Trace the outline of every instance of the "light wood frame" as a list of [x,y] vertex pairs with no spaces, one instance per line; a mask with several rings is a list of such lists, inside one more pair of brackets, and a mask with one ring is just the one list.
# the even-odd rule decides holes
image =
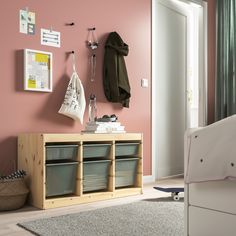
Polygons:
[[[27,173],[26,181],[30,191],[29,201],[31,205],[41,209],[45,209],[65,206],[102,200],[133,195],[142,194],[143,184],[142,180],[143,172],[143,143],[142,134],[138,133],[127,133],[123,134],[22,134],[18,136],[18,169],[24,169]],[[78,163],[76,182],[76,189],[74,194],[69,196],[59,196],[46,198],[46,144],[50,143],[68,143],[78,144],[78,154],[76,159]],[[111,166],[109,171],[108,184],[108,189],[105,191],[101,191],[89,193],[83,193],[83,143],[89,143],[87,142],[100,143],[107,143],[111,144],[111,150],[108,157],[111,161]],[[138,143],[138,153],[137,155],[138,159],[135,183],[133,187],[125,187],[117,189],[115,187],[115,146],[117,142],[131,142]]]

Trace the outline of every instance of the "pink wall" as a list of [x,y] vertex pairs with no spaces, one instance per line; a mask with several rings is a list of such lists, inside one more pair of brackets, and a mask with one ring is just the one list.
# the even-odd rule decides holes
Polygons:
[[[151,84],[151,0],[101,0],[97,1],[91,0],[46,1],[24,0],[13,1],[1,0],[1,19],[0,23],[1,33],[0,49],[1,55],[0,72],[0,105],[1,109],[0,124],[0,172],[8,173],[13,170],[17,155],[17,134],[28,132],[58,132],[73,133],[81,131],[85,127],[57,113],[63,99],[72,69],[71,58],[67,53],[74,49],[77,53],[77,68],[81,80],[84,86],[87,99],[91,91],[97,95],[98,105],[98,116],[115,113],[128,132],[142,132],[144,136],[144,175],[151,175],[151,88],[141,88],[140,83],[141,78],[147,78]],[[102,70],[104,45],[108,32],[117,31],[130,48],[130,54],[125,58],[131,86],[131,101],[129,109],[123,108],[118,104],[108,103],[104,97],[102,83]],[[23,91],[23,55],[21,51],[25,48],[40,50],[52,52],[54,57],[53,66],[53,93],[27,92]],[[88,74],[88,50],[85,44],[87,37],[87,28],[95,26],[100,43],[97,55],[97,74],[95,83],[90,82]],[[36,13],[36,34],[32,36],[19,33],[19,10],[26,7]],[[61,31],[61,48],[56,48],[40,45],[40,28],[48,28],[52,26],[54,31]],[[75,22],[75,26],[66,26],[66,23]],[[88,120],[87,108],[84,119]]]

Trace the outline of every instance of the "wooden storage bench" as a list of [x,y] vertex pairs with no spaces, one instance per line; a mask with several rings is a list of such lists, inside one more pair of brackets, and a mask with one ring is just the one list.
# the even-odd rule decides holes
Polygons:
[[[24,169],[27,173],[26,182],[30,190],[30,204],[41,209],[45,209],[72,205],[77,204],[126,196],[140,194],[142,193],[142,160],[143,156],[142,145],[142,134],[138,133],[112,134],[52,134],[36,133],[34,134],[20,134],[18,137],[18,169]],[[132,166],[127,169],[129,161]],[[123,162],[128,164],[125,165],[119,164]]]

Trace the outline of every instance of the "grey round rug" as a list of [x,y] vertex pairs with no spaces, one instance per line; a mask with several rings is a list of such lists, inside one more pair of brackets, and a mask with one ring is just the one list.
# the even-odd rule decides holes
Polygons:
[[37,235],[50,236],[73,236],[71,235],[80,236],[96,236],[100,235],[105,236],[178,236],[184,236],[184,205],[183,201],[174,202],[174,201],[167,202],[150,200],[146,200],[123,205],[110,207],[94,210],[73,214],[41,219],[24,223],[19,223],[18,225]]

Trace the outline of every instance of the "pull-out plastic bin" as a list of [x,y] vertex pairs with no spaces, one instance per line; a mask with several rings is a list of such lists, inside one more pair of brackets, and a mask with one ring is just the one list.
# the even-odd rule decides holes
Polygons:
[[69,160],[67,159],[75,160],[77,155],[78,149],[78,145],[49,145],[51,146],[46,146],[46,160]]
[[59,195],[72,194],[75,192],[76,178],[76,173],[78,162],[55,162],[54,160],[54,162],[46,164],[46,197],[55,196]]
[[121,159],[116,159],[115,172],[115,187],[117,188],[121,187],[134,186],[136,182],[137,170],[138,158],[125,158]]
[[108,186],[108,180],[109,170],[111,162],[110,160],[98,160],[94,161],[84,161],[83,164],[83,192],[87,192],[101,190],[107,190]]
[[84,144],[83,147],[83,158],[92,158],[103,157],[107,157],[109,155],[111,144]]
[[135,156],[139,153],[138,152],[139,143],[116,143],[115,148],[115,156]]

